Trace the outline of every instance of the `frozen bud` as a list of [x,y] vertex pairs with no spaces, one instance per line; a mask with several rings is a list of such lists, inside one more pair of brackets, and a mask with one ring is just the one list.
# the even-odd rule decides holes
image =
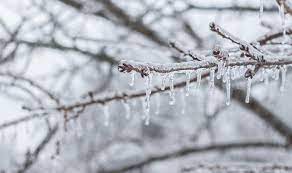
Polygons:
[[216,31],[217,29],[215,28],[217,28],[215,23],[213,22],[212,21],[209,25],[211,31]]
[[228,52],[223,50],[222,50],[220,46],[216,45],[213,49],[213,53],[212,51],[214,57],[219,60],[226,60],[229,56]]
[[244,76],[246,77],[244,78],[253,78],[253,77],[255,74],[254,70],[250,69],[246,69],[248,70],[246,71]]

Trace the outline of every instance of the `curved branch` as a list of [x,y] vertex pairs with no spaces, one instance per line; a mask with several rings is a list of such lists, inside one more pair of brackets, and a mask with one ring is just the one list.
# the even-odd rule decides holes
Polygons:
[[274,149],[286,149],[288,146],[284,144],[271,142],[265,142],[259,141],[261,142],[246,142],[224,143],[218,144],[203,146],[195,146],[181,149],[164,154],[153,156],[151,156],[144,160],[137,163],[130,164],[124,167],[119,168],[111,170],[99,170],[98,173],[118,173],[125,172],[143,167],[143,166],[148,165],[153,163],[170,159],[177,158],[193,154],[205,152],[220,151],[227,151],[239,149],[259,148]]

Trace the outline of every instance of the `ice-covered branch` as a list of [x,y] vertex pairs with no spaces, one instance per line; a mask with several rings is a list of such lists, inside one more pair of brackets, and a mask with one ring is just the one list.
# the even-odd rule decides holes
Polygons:
[[[131,73],[131,72],[135,72],[140,73],[142,77],[148,76],[151,73],[165,73],[178,72],[191,71],[195,71],[199,69],[209,69],[213,67],[219,68],[218,67],[218,62],[214,61],[210,62],[206,61],[192,62],[194,61],[178,63],[167,64],[163,64],[147,63],[132,61],[128,61],[122,60],[124,61],[121,61],[118,67],[120,72]],[[251,65],[255,66],[258,65],[265,68],[276,66],[290,65],[292,64],[292,60],[286,60],[282,59],[284,60],[280,60],[270,61],[260,62],[252,60],[233,62],[232,61],[226,64],[226,67],[236,67],[243,66],[245,67]]]
[[[67,116],[75,110],[83,110],[87,107],[91,105],[104,105],[112,101],[124,101],[126,100],[138,98],[146,96],[146,95],[145,91],[134,91],[134,92],[112,93],[108,93],[107,96],[103,97],[95,98],[90,94],[90,100],[75,103],[67,105],[62,105],[57,107],[49,108],[40,108],[37,110],[32,110],[31,114],[9,121],[6,122],[0,125],[0,130],[13,126],[26,122],[45,117],[54,115],[61,112],[67,112]],[[169,85],[162,89],[160,86],[157,86],[152,88],[151,95],[158,93],[169,91],[171,88]],[[181,88],[186,86],[186,84],[184,80],[183,82],[179,82],[174,84],[173,88]],[[73,114],[72,116],[67,117],[67,121],[71,120],[72,119],[78,118],[77,114]],[[204,78],[210,75],[207,73],[201,74],[201,78]],[[190,83],[198,80],[195,76],[194,78],[190,79]],[[40,111],[42,112],[37,112]]]
[[263,53],[256,48],[252,46],[252,45],[245,41],[244,41],[237,37],[232,35],[232,34],[227,31],[218,25],[213,22],[212,22],[208,25],[210,26],[210,30],[216,33],[221,36],[221,37],[231,41],[231,42],[236,44],[239,45],[241,50],[245,52],[245,55],[255,60],[259,61],[263,61]]
[[192,58],[192,59],[197,61],[201,61],[200,57],[199,57],[191,52],[189,51],[185,51],[184,48],[183,48],[179,46],[174,42],[170,42],[169,44],[171,48],[175,49],[177,51],[182,54],[184,55],[182,56],[188,56]]

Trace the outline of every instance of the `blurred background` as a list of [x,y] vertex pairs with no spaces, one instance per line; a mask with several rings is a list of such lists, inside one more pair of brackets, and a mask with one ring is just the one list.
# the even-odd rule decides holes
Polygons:
[[[132,99],[114,99],[104,104],[92,104],[69,111],[50,109],[67,105],[72,105],[100,98],[112,97],[117,93],[144,93],[146,87],[144,79],[137,75],[132,86],[131,82],[133,75],[120,73],[117,66],[120,60],[132,60],[163,64],[190,60],[189,58],[169,47],[169,41],[173,41],[185,49],[197,53],[211,51],[216,44],[227,49],[234,48],[233,44],[210,31],[209,22],[215,22],[234,35],[248,42],[256,41],[260,37],[270,32],[288,28],[286,37],[275,39],[274,43],[266,44],[264,49],[291,56],[291,35],[292,13],[287,10],[284,21],[277,0],[142,0],[1,0],[0,7],[0,172],[28,172],[32,173],[43,172],[93,173],[100,172],[145,172],[150,173],[167,172],[226,171],[233,165],[237,166],[243,164],[254,165],[291,164],[292,156],[289,147],[292,137],[291,77],[289,67],[284,92],[279,92],[280,80],[266,79],[264,83],[260,79],[252,83],[251,104],[244,103],[246,88],[246,79],[237,79],[232,81],[231,86],[233,96],[230,107],[226,105],[225,91],[218,87],[210,94],[208,87],[208,80],[203,79],[200,87],[196,91],[195,84],[190,84],[190,95],[186,96],[184,86],[175,90],[175,104],[169,105],[169,92],[160,92],[151,96],[150,112],[151,118],[149,125],[145,125],[143,106],[145,97],[143,95]],[[186,81],[185,74],[175,74],[174,83]],[[161,86],[162,77],[153,77],[153,85]],[[208,165],[224,164],[228,167],[213,167]],[[291,7],[291,0],[286,0],[287,8]],[[67,115],[73,119],[64,124]]]

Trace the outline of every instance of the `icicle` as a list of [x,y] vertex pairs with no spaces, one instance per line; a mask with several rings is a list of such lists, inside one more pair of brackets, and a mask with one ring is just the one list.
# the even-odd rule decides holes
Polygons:
[[105,117],[104,124],[105,126],[109,126],[110,117],[109,108],[107,104],[106,103],[103,107],[104,117]]
[[227,78],[230,78],[230,67],[226,68],[228,69],[223,73],[223,78],[222,79],[223,83],[226,83],[227,82]]
[[182,107],[181,112],[183,114],[185,114],[185,108],[186,104],[185,99],[186,99],[184,94],[183,93],[183,89],[182,91],[181,98],[182,104],[181,102]]
[[265,71],[265,74],[264,79],[265,77],[264,81],[265,85],[269,85],[269,76],[268,71]]
[[160,100],[160,95],[158,94],[157,93],[155,99],[156,97],[156,109],[155,113],[157,116],[160,112],[160,103],[161,105]]
[[252,78],[248,78],[247,83],[247,89],[245,101],[247,103],[249,103],[250,100],[251,90]]
[[172,105],[176,104],[175,103],[175,99],[174,86],[174,76],[173,72],[170,76],[170,93],[169,91],[170,99],[169,104]]
[[281,77],[281,82],[280,91],[283,92],[285,90],[286,76],[287,67],[284,65],[285,66],[281,67],[281,75],[282,79]]
[[149,74],[146,79],[146,93],[145,91],[146,95],[145,98],[146,104],[145,106],[147,107],[145,108],[150,110],[150,98],[151,94],[152,90],[151,92],[152,82],[152,76],[153,75]]
[[145,125],[149,125],[150,119],[150,98],[151,94],[152,80],[152,75],[151,73],[147,76],[146,81],[146,90],[145,105]]
[[167,75],[164,75],[162,78],[161,90],[165,90],[166,85]]
[[126,119],[129,119],[131,115],[131,111],[130,106],[127,101],[123,101],[123,105],[125,110]]
[[262,20],[262,19],[264,8],[264,0],[260,0],[260,6],[259,17],[260,23]]
[[209,87],[210,91],[213,91],[215,84],[215,69],[213,68],[210,69],[209,83]]
[[229,66],[226,72],[225,76],[226,80],[225,78],[226,82],[226,105],[230,105],[231,95],[231,88],[230,73],[230,68]]
[[238,72],[238,76],[239,78],[243,76],[244,76],[244,75],[246,71],[246,67],[244,66],[240,66]]
[[278,68],[276,66],[274,69],[274,80],[278,80],[279,78],[279,74],[280,72]]
[[265,77],[265,72],[263,68],[261,69],[261,73],[259,73],[260,77],[259,75],[259,79],[262,83],[264,81]]
[[201,80],[201,76],[202,74],[201,69],[198,69],[197,72],[197,80],[196,89],[199,89],[200,88]]
[[185,95],[188,96],[189,96],[190,87],[191,73],[189,70],[187,73],[186,71],[186,78],[187,76],[186,83],[186,91]]
[[230,78],[231,80],[235,80],[237,78],[238,74],[237,69],[238,71],[237,67],[234,67],[230,69],[231,75],[230,73]]
[[135,77],[136,73],[134,72],[132,72],[131,75],[131,80],[129,84],[129,86],[133,87],[135,82]]
[[142,110],[143,112],[141,114],[141,119],[144,120],[145,120],[146,116],[146,105],[145,98],[141,97],[140,99],[141,99]]
[[217,79],[220,79],[222,74],[223,69],[224,67],[223,68],[224,62],[223,61],[219,61],[218,66]]

